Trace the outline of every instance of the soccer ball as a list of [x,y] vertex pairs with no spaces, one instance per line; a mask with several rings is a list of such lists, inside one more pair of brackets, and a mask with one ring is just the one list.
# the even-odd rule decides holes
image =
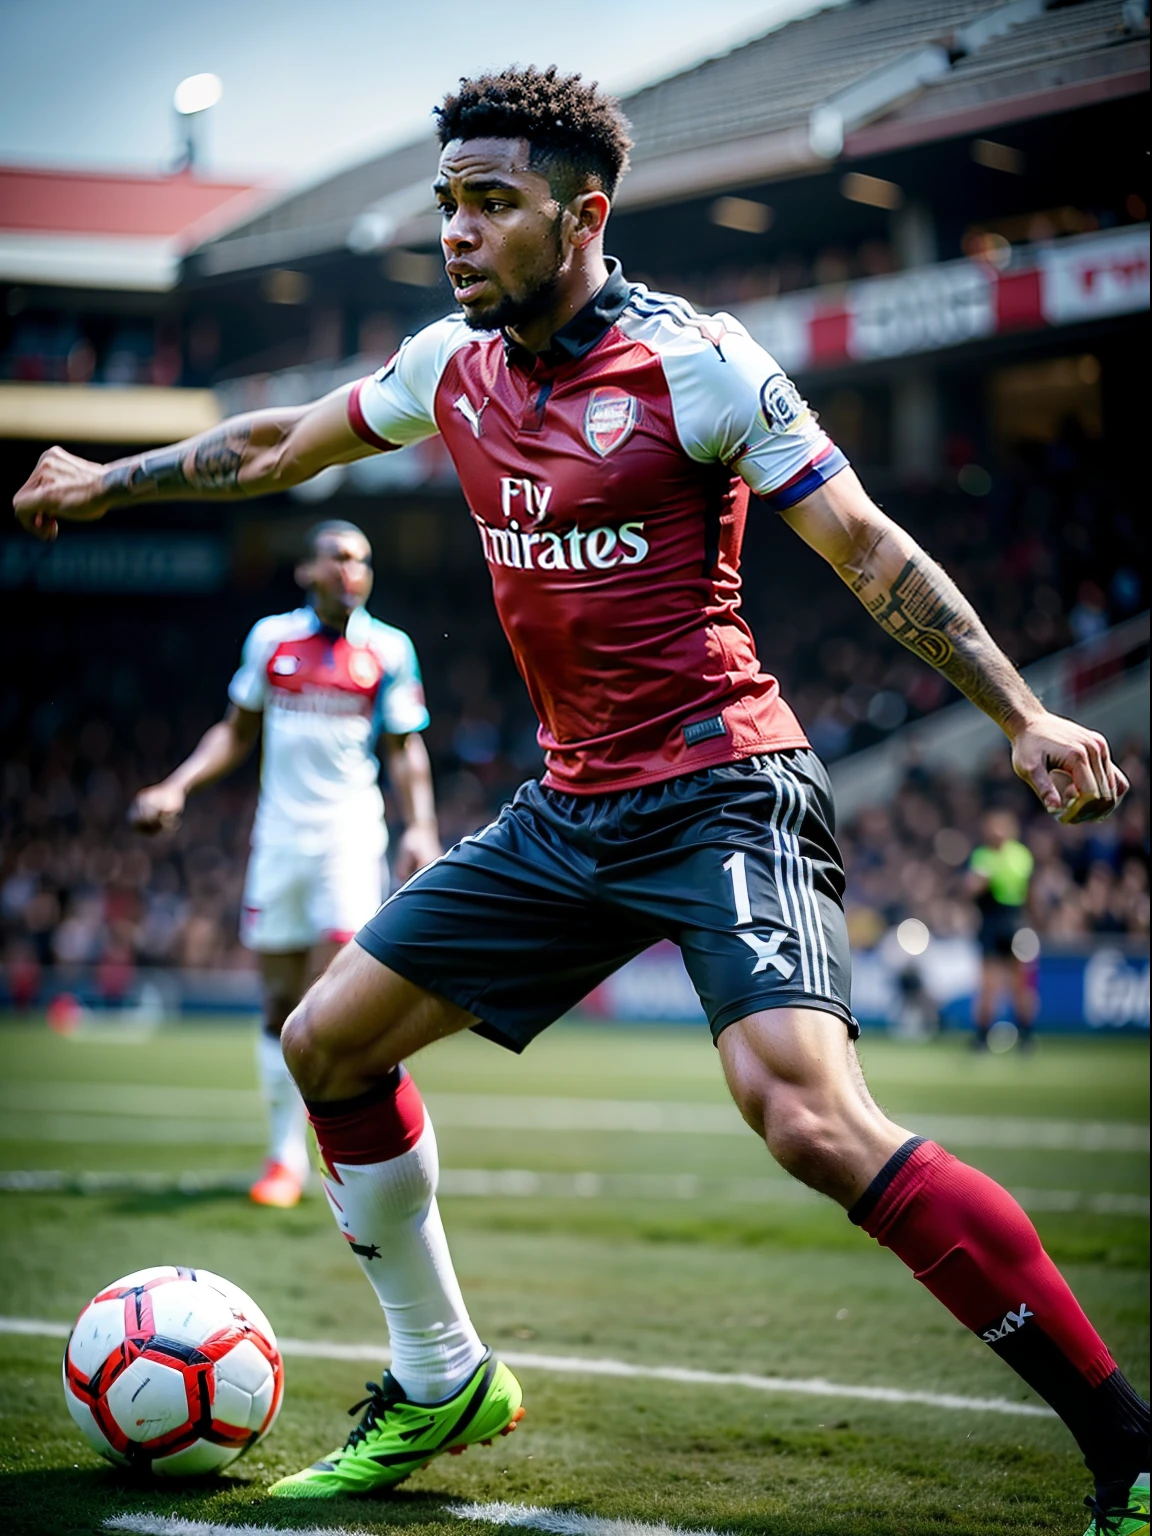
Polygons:
[[165,1266],[136,1271],[102,1290],[81,1313],[69,1339],[63,1361],[64,1395],[70,1414],[92,1448],[117,1465],[169,1477],[199,1476],[225,1468],[266,1434],[276,1419],[283,1394],[283,1365],[272,1328],[262,1311],[238,1286],[206,1270]]

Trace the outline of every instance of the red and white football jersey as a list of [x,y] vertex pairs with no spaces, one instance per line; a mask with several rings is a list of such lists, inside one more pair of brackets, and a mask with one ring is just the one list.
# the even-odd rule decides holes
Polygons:
[[310,606],[259,620],[246,638],[241,664],[229,687],[229,699],[241,709],[264,712],[260,795],[253,832],[253,844],[290,846],[303,853],[321,853],[347,845],[378,856],[386,842],[375,743],[381,732],[400,735],[424,729],[429,722],[415,650],[408,635],[359,609],[351,613],[344,635],[326,628]]
[[499,332],[474,332],[455,314],[410,337],[385,369],[354,386],[348,417],[361,438],[384,451],[440,433],[454,462],[489,565],[498,612],[537,713],[550,788],[595,793],[636,786],[765,751],[806,745],[805,736],[773,677],[763,672],[740,608],[739,556],[750,491],[777,508],[791,506],[847,464],[774,360],[730,316],[700,317],[685,301],[627,283],[616,263],[596,298],[555,336],[546,355],[529,355]]

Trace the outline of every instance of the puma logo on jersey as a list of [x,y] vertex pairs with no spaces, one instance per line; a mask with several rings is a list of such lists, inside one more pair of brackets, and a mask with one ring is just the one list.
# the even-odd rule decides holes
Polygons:
[[467,395],[463,394],[454,401],[454,408],[460,411],[471,427],[474,438],[479,439],[482,433],[481,422],[481,417],[489,402],[489,397],[485,397],[478,408],[473,406]]
[[753,976],[762,973],[771,965],[784,980],[789,980],[796,968],[795,964],[778,952],[787,935],[786,931],[775,929],[767,940],[753,933],[740,932],[739,936],[757,956],[752,968]]
[[1001,1340],[1020,1330],[1027,1319],[1034,1316],[1033,1312],[1022,1302],[1018,1311],[1008,1311],[999,1324],[984,1331],[981,1336],[986,1343],[992,1344]]
[[535,523],[539,524],[546,516],[554,489],[549,485],[538,485],[527,477],[502,477],[500,482],[501,490],[501,509],[505,518],[511,520],[517,511],[522,512]]

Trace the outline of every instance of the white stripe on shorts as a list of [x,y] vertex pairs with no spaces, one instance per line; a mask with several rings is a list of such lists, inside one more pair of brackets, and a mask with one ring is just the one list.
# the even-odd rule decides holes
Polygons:
[[811,993],[815,990],[814,981],[816,970],[810,948],[810,938],[793,848],[791,828],[803,808],[802,802],[792,786],[781,779],[769,764],[766,757],[762,762],[776,789],[776,804],[769,822],[775,851],[776,882],[782,910],[786,920],[795,932],[800,952],[803,991]]
[[[782,798],[777,790],[769,822],[769,829],[773,845],[774,877],[783,920],[787,928],[796,932],[799,938],[799,928],[794,919],[789,902],[783,869],[783,848],[778,828],[778,823],[783,806]],[[805,986],[808,986],[803,944],[801,940],[801,952],[802,974]],[[763,765],[764,759],[757,760]]]
[[[820,914],[820,909],[815,890],[813,861],[801,854],[799,840],[793,831],[791,835],[792,850],[802,881],[807,909],[810,916],[815,940],[817,989],[827,996],[831,996],[830,973],[826,939]],[[801,816],[796,819],[795,826],[799,826],[807,809],[807,794],[804,786],[790,770],[782,764],[777,764],[777,771],[792,784],[800,800]]]

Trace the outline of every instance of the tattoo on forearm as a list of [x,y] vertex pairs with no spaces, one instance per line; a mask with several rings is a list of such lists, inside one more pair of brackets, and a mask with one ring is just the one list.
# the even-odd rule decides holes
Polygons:
[[955,654],[953,634],[964,618],[962,609],[967,607],[962,598],[957,604],[949,601],[951,596],[960,597],[941,569],[924,569],[911,558],[905,562],[886,597],[877,594],[873,615],[877,622],[903,644],[937,668],[945,669]]
[[205,434],[191,443],[161,449],[109,466],[104,477],[104,492],[126,500],[142,499],[152,496],[178,496],[192,494],[235,494],[239,488],[239,474],[251,433],[251,424],[239,419]]
[[869,548],[842,569],[846,581],[877,623],[908,649],[942,672],[973,702],[998,723],[1004,726],[1034,701],[1026,683],[991,638],[978,616],[943,569],[918,548],[907,555],[894,579],[885,576],[879,552],[886,533],[879,532]]

